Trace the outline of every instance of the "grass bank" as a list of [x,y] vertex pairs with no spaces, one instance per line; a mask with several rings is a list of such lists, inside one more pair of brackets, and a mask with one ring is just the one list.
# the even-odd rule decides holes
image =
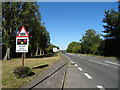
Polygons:
[[110,59],[108,58],[113,59],[118,59],[115,57],[110,56],[112,57],[109,56],[103,56],[91,54],[87,54],[75,53],[70,53],[73,54],[77,54],[82,55],[93,56],[105,58],[106,58]]
[[[26,58],[25,61],[25,66],[27,66],[31,68],[37,67],[39,67],[31,70],[35,73],[35,75],[24,78],[17,78],[13,73],[14,69],[18,66],[21,66],[22,62],[21,58],[16,58],[12,60],[10,60],[2,61],[2,88],[17,88],[23,85],[28,82],[34,78],[40,73],[44,70],[48,68],[49,68],[49,66],[57,62],[57,61],[60,57],[59,53],[58,55],[49,57],[40,57]],[[42,67],[40,66],[44,66],[47,65],[46,67]]]

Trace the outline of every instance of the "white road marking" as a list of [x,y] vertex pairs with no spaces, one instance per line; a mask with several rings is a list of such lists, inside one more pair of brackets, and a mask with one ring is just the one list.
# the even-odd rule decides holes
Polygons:
[[106,61],[104,62],[108,63],[120,66],[118,63],[110,62],[111,61]]
[[94,61],[95,60],[87,59],[90,61]]
[[72,62],[73,65],[75,62]]
[[101,90],[105,90],[102,86],[98,85],[97,84],[97,88],[99,88]]
[[70,57],[69,57],[65,55],[65,56],[70,60]]
[[117,69],[119,67],[113,67]]
[[88,79],[92,79],[92,78],[89,74],[85,73],[84,74]]
[[90,61],[97,63],[102,65],[109,66],[108,64],[102,63],[94,60],[88,59]]
[[79,65],[75,64],[76,67]]
[[83,69],[79,67],[78,68],[81,72]]

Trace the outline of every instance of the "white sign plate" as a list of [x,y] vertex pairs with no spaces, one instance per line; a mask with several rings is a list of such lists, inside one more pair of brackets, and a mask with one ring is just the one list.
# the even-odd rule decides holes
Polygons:
[[29,42],[28,37],[16,37],[16,52],[28,52],[28,44]]
[[23,25],[19,33],[16,37],[16,52],[20,53],[27,52],[28,52],[28,48],[29,40],[29,36],[27,32],[26,31],[25,27]]
[[59,51],[57,48],[53,48],[53,52],[55,52],[55,53]]

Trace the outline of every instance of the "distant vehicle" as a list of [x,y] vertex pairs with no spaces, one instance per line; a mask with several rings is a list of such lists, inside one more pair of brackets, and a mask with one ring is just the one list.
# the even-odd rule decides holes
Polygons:
[[67,52],[62,52],[64,54]]

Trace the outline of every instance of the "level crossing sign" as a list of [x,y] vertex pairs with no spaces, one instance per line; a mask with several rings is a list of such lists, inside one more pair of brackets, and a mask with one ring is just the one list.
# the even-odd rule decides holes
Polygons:
[[29,36],[28,33],[26,30],[24,26],[23,25],[20,31],[16,37],[16,51],[17,53],[21,53],[28,52]]

